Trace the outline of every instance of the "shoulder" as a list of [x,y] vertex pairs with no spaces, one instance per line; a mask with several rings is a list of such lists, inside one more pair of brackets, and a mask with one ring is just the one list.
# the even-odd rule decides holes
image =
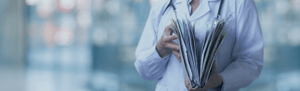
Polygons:
[[158,15],[162,14],[163,9],[166,7],[169,1],[170,0],[160,0],[156,2],[151,6],[150,15],[148,16],[157,17],[158,17]]
[[256,9],[256,6],[254,0],[236,0],[236,5],[239,10],[252,9]]
[[234,0],[238,3],[236,4],[249,4],[254,3],[254,0]]
[[[166,9],[168,4],[169,4],[170,0],[160,0],[156,2],[151,6],[150,15],[150,16],[154,17],[158,17],[163,14],[164,10]],[[176,0],[171,0],[174,2],[172,3],[176,2]]]
[[224,0],[225,3],[230,4],[230,5],[235,4],[236,7],[239,8],[243,7],[244,6],[255,5],[255,4],[254,0]]
[[[156,2],[151,6],[151,9],[148,17],[157,27],[158,25],[159,23],[160,25],[160,20],[164,11],[167,7],[168,3],[169,5],[170,0],[160,0]],[[172,0],[174,1],[176,0]]]
[[256,6],[254,0],[224,0],[224,4],[225,4],[231,7],[230,9],[234,10],[237,15],[238,13],[238,15],[244,12],[255,11],[257,11]]

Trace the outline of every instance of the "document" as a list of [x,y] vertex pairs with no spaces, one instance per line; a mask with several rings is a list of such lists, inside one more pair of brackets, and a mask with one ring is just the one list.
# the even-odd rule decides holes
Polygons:
[[[228,24],[228,19],[230,18],[232,14],[230,14],[226,19],[222,19],[220,16],[216,17],[212,22],[211,25],[207,25],[206,33],[202,45],[198,46],[196,46],[195,28],[196,25],[191,23],[192,22],[188,20],[188,18],[182,20],[176,19],[172,19],[173,26],[170,28],[173,30],[173,34],[176,34],[178,37],[178,44],[180,48],[179,52],[180,52],[182,64],[185,72],[184,71],[185,75],[189,81],[192,88],[199,88],[197,87],[203,88],[206,84],[208,80],[212,66],[214,62],[214,58],[217,51],[219,47],[225,38],[230,28],[230,27],[233,23]],[[201,47],[200,52],[198,51],[197,53],[196,47]]]

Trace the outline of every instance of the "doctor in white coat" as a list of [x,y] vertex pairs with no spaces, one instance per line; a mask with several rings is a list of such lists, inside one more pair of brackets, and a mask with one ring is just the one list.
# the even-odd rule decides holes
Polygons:
[[171,34],[170,23],[171,25],[171,19],[175,19],[175,13],[179,19],[185,18],[187,14],[188,19],[195,23],[195,35],[198,40],[197,44],[201,44],[205,36],[207,23],[217,16],[220,6],[221,0],[172,0],[172,3],[176,9],[176,12],[174,12],[172,7],[167,7],[170,1],[171,0],[161,0],[153,4],[147,21],[140,40],[136,50],[136,57],[135,66],[139,74],[144,78],[148,80],[158,80],[156,91],[194,91],[211,90],[236,91],[247,86],[252,82],[259,77],[263,64],[263,40],[262,33],[255,4],[253,0],[224,0],[221,9],[220,17],[225,18],[234,12],[234,13],[229,20],[233,24],[230,29],[227,36],[219,48],[215,58],[216,62],[212,70],[207,86],[201,89],[191,89],[185,79],[183,68],[180,62],[180,55],[178,54],[179,46],[172,40],[177,40],[177,36]]

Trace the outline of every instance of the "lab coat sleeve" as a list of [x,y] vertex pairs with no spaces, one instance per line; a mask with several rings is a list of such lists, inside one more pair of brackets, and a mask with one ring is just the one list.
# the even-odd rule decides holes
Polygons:
[[[156,49],[156,32],[158,28],[158,24],[157,20],[160,16],[158,15],[161,13],[157,13],[157,8],[156,4],[153,5],[150,11],[150,13],[144,29],[138,45],[136,51],[136,57],[135,66],[139,74],[144,78],[148,80],[157,80],[162,77],[166,69],[166,66],[170,56],[170,53],[168,56],[161,58],[158,53]],[[158,39],[161,36],[157,36]]]
[[253,0],[241,0],[242,2],[238,5],[236,21],[236,42],[234,46],[232,55],[233,59],[233,62],[229,65],[220,73],[219,72],[220,75],[223,79],[223,84],[222,91],[234,91],[247,86],[252,82],[259,77],[263,64],[263,40],[262,33],[260,25],[258,18],[257,11],[255,4]]

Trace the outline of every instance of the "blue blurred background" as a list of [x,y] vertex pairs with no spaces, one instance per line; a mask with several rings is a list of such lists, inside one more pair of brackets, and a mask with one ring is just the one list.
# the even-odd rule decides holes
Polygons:
[[[149,81],[142,78],[137,72],[134,66],[135,56],[135,50],[142,32],[152,4],[158,0],[0,0],[0,91],[155,91],[156,81]],[[264,66],[260,77],[247,87],[240,90],[243,91],[300,91],[300,7],[300,0],[255,0],[257,7],[264,38]]]

